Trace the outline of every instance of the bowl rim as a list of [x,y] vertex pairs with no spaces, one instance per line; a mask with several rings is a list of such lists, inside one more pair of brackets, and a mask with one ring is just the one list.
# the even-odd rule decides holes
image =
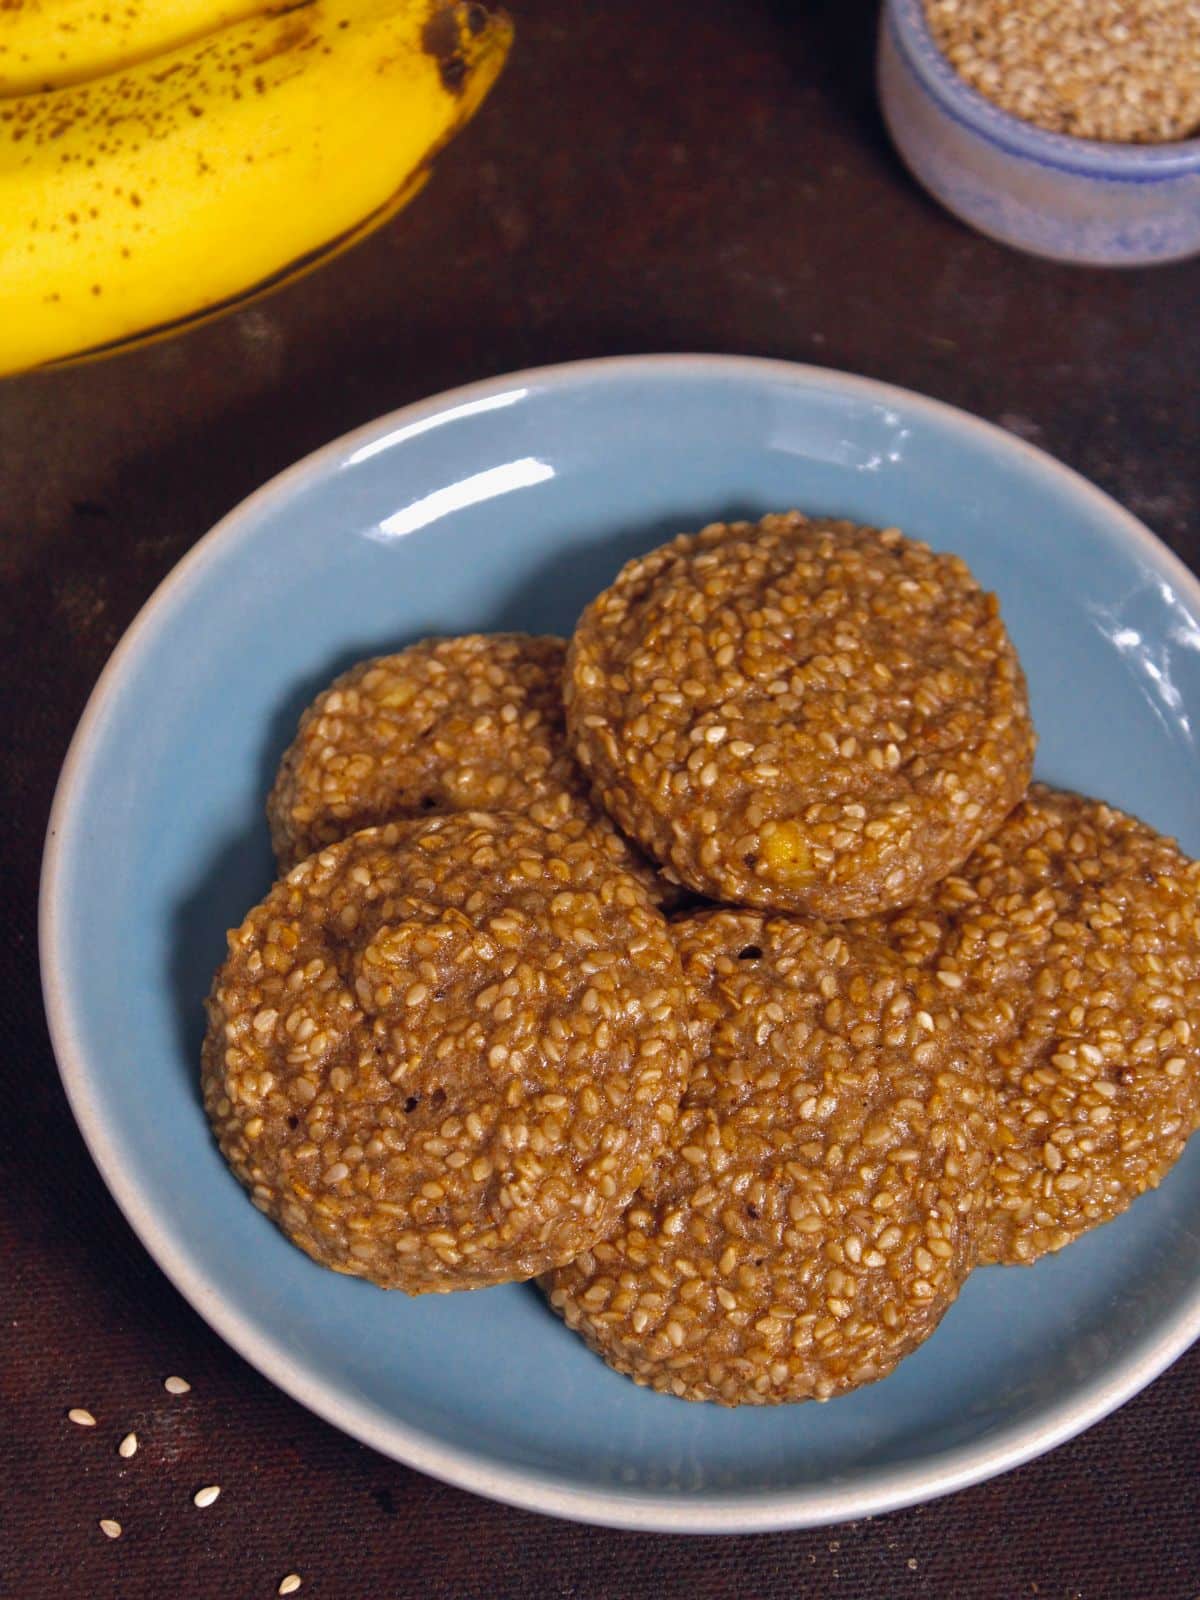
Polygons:
[[942,425],[973,435],[1090,504],[1200,611],[1200,578],[1128,511],[1074,470],[1000,427],[954,406],[874,379],[780,359],[723,355],[671,354],[595,358],[519,371],[465,385],[399,408],[335,439],[277,474],[219,520],[162,579],[128,627],[99,676],[72,739],[59,777],[48,823],[40,883],[39,948],[44,1002],[55,1056],[74,1117],[106,1185],[139,1240],[168,1278],[220,1337],[270,1381],[324,1420],[382,1453],[442,1481],[519,1508],[626,1530],[680,1533],[744,1533],[814,1527],[878,1514],[936,1498],[1010,1470],[1070,1439],[1139,1392],[1200,1336],[1200,1282],[1121,1359],[1067,1399],[991,1434],[924,1460],[876,1469],[851,1484],[821,1483],[768,1492],[673,1497],[656,1491],[566,1486],[552,1474],[492,1459],[445,1442],[363,1398],[338,1390],[227,1298],[219,1280],[195,1264],[144,1195],[136,1170],[126,1167],[92,1085],[87,1044],[58,960],[72,906],[63,848],[88,769],[102,739],[110,707],[158,616],[185,597],[192,579],[230,548],[254,538],[262,515],[371,447],[507,401],[497,397],[637,378],[789,384],[917,412]]
[[936,43],[926,15],[924,0],[885,0],[881,21],[913,75],[947,115],[970,132],[1012,156],[1064,174],[1102,181],[1149,184],[1200,173],[1200,135],[1183,140],[1139,144],[1101,141],[1050,131],[1023,119],[993,103],[961,77]]

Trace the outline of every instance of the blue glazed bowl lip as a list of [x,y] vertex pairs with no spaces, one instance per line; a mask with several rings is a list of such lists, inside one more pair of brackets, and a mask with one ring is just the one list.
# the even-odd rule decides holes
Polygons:
[[144,649],[188,597],[196,578],[263,533],[264,520],[304,490],[404,438],[498,404],[629,381],[805,387],[852,401],[915,413],[944,428],[980,439],[1022,468],[1050,478],[1101,513],[1113,537],[1133,548],[1200,611],[1200,580],[1136,518],[1072,469],[999,427],[945,403],[872,379],[783,360],[721,355],[647,355],[587,360],[516,372],[439,394],[387,414],[333,441],[286,469],[245,499],[204,535],[153,591],[115,649],[90,696],[60,773],[47,830],[40,886],[39,945],[44,1003],[59,1069],[74,1116],[106,1185],[141,1242],[174,1285],[225,1341],[276,1385],[323,1419],[371,1447],[438,1479],[520,1508],[584,1522],[633,1530],[678,1533],[744,1533],[826,1525],[922,1503],[1010,1470],[1077,1435],[1148,1385],[1200,1335],[1200,1281],[1119,1360],[1059,1403],[929,1459],[874,1469],[848,1484],[832,1481],[779,1490],[670,1496],[649,1490],[580,1488],[548,1473],[461,1448],[396,1417],[366,1395],[351,1392],[312,1367],[283,1337],[230,1300],[219,1274],[202,1268],[154,1206],[136,1170],[125,1165],[117,1134],[96,1091],[91,1062],[100,1048],[77,1008],[64,972],[72,902],[70,858],[82,800],[113,709]]
[[923,0],[885,0],[883,22],[908,66],[927,92],[955,121],[1008,154],[1063,173],[1099,180],[1149,183],[1200,173],[1200,137],[1179,141],[1149,144],[1119,143],[1089,140],[1042,129],[997,106],[967,83],[952,66],[935,41],[926,16]]

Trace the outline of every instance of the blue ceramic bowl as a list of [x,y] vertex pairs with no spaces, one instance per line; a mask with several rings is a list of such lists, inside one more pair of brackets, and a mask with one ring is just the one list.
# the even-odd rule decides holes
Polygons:
[[1103,143],[1048,132],[1000,109],[968,85],[950,65],[932,38],[922,0],[884,0],[879,36],[878,83],[883,113],[894,142],[910,170],[939,201],[971,226],[1008,244],[1039,255],[1082,264],[1136,266],[1177,259],[1200,251],[1200,139],[1153,145]]
[[827,1405],[730,1411],[663,1398],[611,1373],[524,1285],[415,1301],[318,1269],[249,1204],[212,1144],[196,1091],[203,997],[230,927],[267,888],[272,874],[262,800],[303,704],[349,662],[429,633],[502,628],[569,631],[580,609],[629,556],[710,519],[794,506],[902,528],[964,555],[1001,600],[1031,681],[1043,776],[1128,806],[1200,853],[1200,759],[1192,720],[1200,700],[1200,585],[1142,526],[1070,471],[990,425],[900,390],[826,371],[763,361],[694,357],[588,363],[497,379],[405,409],[321,450],[253,495],[192,551],[150,600],[107,666],[73,742],[54,807],[44,867],[42,949],[47,1010],[71,1105],[104,1177],[147,1248],[210,1324],[273,1380],[324,1417],[384,1452],[481,1493],[568,1517],[665,1530],[756,1530],[854,1518],[945,1492],[1010,1467],[1084,1428],[1147,1383],[1200,1332],[1200,1144],[1125,1216],[1030,1270],[979,1271],[931,1340],[885,1381]]

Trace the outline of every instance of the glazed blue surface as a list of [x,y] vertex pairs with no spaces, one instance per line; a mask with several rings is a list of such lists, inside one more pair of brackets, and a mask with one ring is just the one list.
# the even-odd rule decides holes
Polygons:
[[43,963],[54,1038],[74,1107],[107,1180],[153,1253],[220,1332],[292,1393],[380,1448],[486,1493],[597,1520],[669,1527],[784,1526],[880,1509],[987,1475],[1070,1434],[1141,1385],[1195,1334],[1200,1317],[1200,1144],[1129,1214],[1032,1269],[977,1272],[935,1336],[886,1381],[831,1404],[732,1412],[658,1397],[609,1372],[524,1286],[412,1301],[318,1269],[252,1208],[212,1145],[196,1091],[203,997],[232,927],[272,879],[262,800],[303,704],[340,668],[429,633],[504,628],[568,632],[580,608],[630,555],[708,520],[790,507],[889,524],[963,555],[999,598],[1031,680],[1041,776],[1129,807],[1200,854],[1200,759],[1192,718],[1200,704],[1200,608],[1196,580],[1110,501],[1027,446],[969,418],[896,390],[784,364],[695,359],[599,363],[499,380],[399,414],[324,451],[245,503],[178,568],[134,626],[94,696],[69,760],[52,825],[43,897]]
[[923,0],[886,0],[880,18],[878,80],[882,111],[897,148],[912,172],[946,207],[974,227],[1016,247],[1056,259],[1099,265],[1134,266],[1181,258],[1200,250],[1200,139],[1137,145],[1081,139],[1047,131],[1003,110],[965,83],[942,53],[928,27]]

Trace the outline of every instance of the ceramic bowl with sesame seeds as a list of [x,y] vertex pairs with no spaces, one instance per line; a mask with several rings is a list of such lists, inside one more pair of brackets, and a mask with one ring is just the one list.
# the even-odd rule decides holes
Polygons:
[[341,1429],[418,1469],[519,1506],[612,1525],[680,1531],[744,1531],[838,1522],[930,1498],[1011,1468],[1081,1430],[1139,1390],[1200,1334],[1200,1146],[1194,1140],[1159,1186],[1105,1225],[1029,1267],[975,1270],[938,1325],[888,1376],[823,1403],[725,1408],[640,1388],[605,1365],[527,1283],[414,1299],[317,1266],[249,1202],[211,1137],[199,1090],[203,1003],[230,929],[268,892],[274,871],[264,801],[303,708],[343,670],[426,637],[506,630],[563,636],[626,561],[687,530],[791,508],[902,532],[962,557],[998,602],[1028,678],[1041,779],[1124,808],[1200,855],[1200,754],[1190,708],[1200,702],[1200,584],[1146,529],[1082,479],[1010,435],[930,400],[858,378],[786,364],[733,358],[661,357],[581,364],[503,377],[410,407],[330,445],[263,488],[202,541],[146,604],[97,685],[67,760],[51,820],[44,869],[41,936],[46,1004],[69,1101],[106,1181],[152,1255],[219,1334],[283,1388]]
[[[1149,117],[1144,127],[1126,111],[1107,102],[1108,96],[1148,100],[1151,91],[1135,76],[1123,83],[1124,54],[1107,73],[1094,69],[1096,103],[1070,122],[1109,136],[1083,137],[1040,124],[1033,116],[1056,122],[1051,97],[1040,94],[1036,71],[966,55],[958,71],[935,36],[926,0],[886,0],[881,13],[877,67],[878,86],[883,116],[898,151],[913,174],[945,207],[977,230],[1032,254],[1080,264],[1133,267],[1178,259],[1200,252],[1200,136],[1171,137],[1175,108],[1180,129],[1192,126],[1186,108],[1200,91],[1200,71],[1193,53],[1178,49],[1165,53],[1177,72],[1188,72],[1191,86],[1173,84],[1168,113]],[[972,81],[995,86],[996,100],[983,94]],[[997,2],[990,9],[999,17],[1004,8]]]

